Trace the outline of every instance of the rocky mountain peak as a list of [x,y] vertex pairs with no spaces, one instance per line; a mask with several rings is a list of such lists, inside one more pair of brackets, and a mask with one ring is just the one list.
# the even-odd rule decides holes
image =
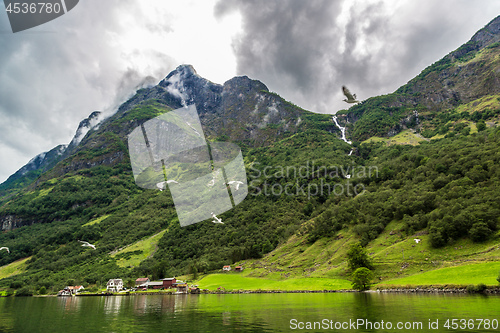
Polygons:
[[482,47],[495,43],[500,41],[500,14],[482,29],[477,32],[470,40],[477,43]]
[[245,76],[238,76],[229,80],[224,83],[224,92],[231,91],[236,91],[239,93],[247,94],[252,92],[269,91],[269,90],[265,84],[257,80],[253,80]]
[[72,148],[77,146],[85,136],[88,132],[88,131],[96,126],[103,120],[101,111],[93,111],[89,116],[89,117],[85,119],[80,122],[74,137],[68,146],[69,150]]
[[452,52],[444,58],[455,59],[460,59],[491,45],[500,42],[500,16],[498,16],[488,24],[473,35],[471,39],[456,50]]
[[213,111],[220,103],[220,94],[222,91],[222,86],[214,83],[198,75],[193,66],[189,65],[180,65],[163,80],[158,85],[174,98],[176,105],[172,105],[172,107],[177,107],[186,106],[192,104],[196,104],[198,108],[198,112],[202,114]]

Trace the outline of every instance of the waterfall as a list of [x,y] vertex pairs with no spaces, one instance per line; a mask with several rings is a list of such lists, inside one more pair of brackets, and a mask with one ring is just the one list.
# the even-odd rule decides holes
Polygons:
[[345,133],[346,129],[345,127],[341,127],[338,122],[337,120],[337,116],[334,115],[333,118],[333,120],[337,127],[341,130],[341,135],[342,133],[341,139],[345,142],[349,144],[352,144],[352,142],[347,140],[346,137]]

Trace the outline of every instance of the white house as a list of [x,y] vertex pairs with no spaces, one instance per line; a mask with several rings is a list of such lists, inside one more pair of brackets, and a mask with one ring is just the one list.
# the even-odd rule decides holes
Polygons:
[[122,279],[110,279],[107,283],[107,292],[118,292],[122,290],[123,288],[123,283]]
[[231,269],[232,268],[228,265],[224,265],[226,266],[223,266],[223,271],[230,271]]
[[76,294],[84,289],[84,287],[80,285],[78,286],[68,286],[65,288],[69,290],[71,294]]

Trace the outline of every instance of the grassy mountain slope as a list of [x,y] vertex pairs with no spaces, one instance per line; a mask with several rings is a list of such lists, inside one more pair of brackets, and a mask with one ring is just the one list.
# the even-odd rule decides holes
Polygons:
[[445,135],[464,119],[475,122],[482,121],[498,123],[500,111],[498,100],[500,93],[500,17],[497,17],[473,36],[471,40],[432,65],[423,70],[419,75],[391,94],[371,98],[342,112],[344,121],[350,122],[349,131],[355,140],[363,141],[373,136],[390,137],[407,128],[412,128],[429,138],[437,134]]

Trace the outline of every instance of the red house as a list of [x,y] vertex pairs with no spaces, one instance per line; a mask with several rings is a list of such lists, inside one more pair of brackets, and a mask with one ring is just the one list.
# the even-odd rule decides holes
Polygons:
[[163,283],[163,287],[164,289],[168,289],[168,288],[172,287],[172,285],[176,283],[176,279],[175,277],[173,278],[166,278],[162,279]]

